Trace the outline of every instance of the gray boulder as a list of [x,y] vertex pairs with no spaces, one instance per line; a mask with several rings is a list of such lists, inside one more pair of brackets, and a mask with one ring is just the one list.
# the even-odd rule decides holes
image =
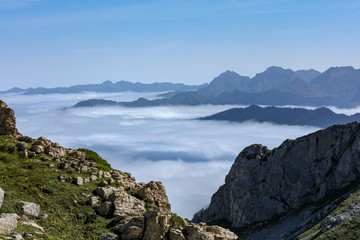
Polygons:
[[38,217],[40,212],[40,205],[38,204],[33,203],[29,202],[22,202],[23,204],[23,208],[24,214],[30,216],[34,217]]

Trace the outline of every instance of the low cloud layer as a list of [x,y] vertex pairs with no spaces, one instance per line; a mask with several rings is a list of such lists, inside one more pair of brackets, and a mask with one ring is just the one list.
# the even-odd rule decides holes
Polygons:
[[[65,146],[73,148],[84,147],[95,150],[103,157],[109,161],[114,168],[129,172],[139,181],[147,182],[153,180],[162,181],[166,187],[173,211],[184,217],[190,218],[198,210],[210,202],[211,196],[224,181],[225,177],[238,153],[245,147],[251,144],[258,143],[268,146],[270,149],[276,147],[286,139],[293,139],[317,130],[319,128],[311,127],[278,125],[252,122],[238,123],[192,120],[192,119],[222,111],[235,106],[217,106],[130,108],[119,107],[62,109],[73,105],[79,100],[95,97],[100,97],[115,100],[131,100],[140,96],[155,97],[156,93],[146,94],[123,93],[121,94],[87,94],[20,96],[5,95],[0,98],[7,102],[16,112],[18,127],[21,133],[34,137],[44,136]],[[356,109],[352,110],[334,109],[348,113],[354,113]]]

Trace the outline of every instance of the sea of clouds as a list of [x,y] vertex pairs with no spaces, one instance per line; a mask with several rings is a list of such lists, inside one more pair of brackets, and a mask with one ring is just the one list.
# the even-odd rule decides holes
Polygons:
[[[272,148],[276,147],[286,139],[293,139],[317,130],[319,128],[307,126],[291,126],[252,122],[236,123],[194,120],[197,118],[213,114],[235,106],[213,106],[209,105],[191,106],[136,108],[115,107],[69,108],[79,101],[92,98],[100,98],[121,101],[131,101],[140,97],[155,98],[158,93],[127,93],[102,94],[96,93],[68,94],[34,95],[29,96],[8,94],[0,96],[9,106],[15,110],[18,128],[21,133],[36,138],[42,135],[66,147],[73,148],[85,147],[97,151],[101,156],[109,161],[114,168],[132,173],[138,181],[147,182],[153,180],[162,181],[166,188],[173,211],[184,217],[191,218],[194,213],[209,203],[212,195],[224,182],[225,177],[238,153],[245,147],[254,143],[259,143]],[[342,109],[332,108],[334,112],[350,114],[356,113],[358,109]]]

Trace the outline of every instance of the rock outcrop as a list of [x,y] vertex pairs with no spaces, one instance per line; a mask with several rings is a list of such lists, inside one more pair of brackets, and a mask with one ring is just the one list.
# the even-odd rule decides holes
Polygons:
[[242,227],[257,223],[261,223],[287,215],[310,203],[318,202],[329,194],[334,192],[360,180],[360,126],[357,122],[345,125],[337,125],[294,140],[286,140],[277,148],[271,151],[261,145],[252,145],[244,149],[238,156],[225,180],[225,184],[213,195],[210,206],[202,214],[201,221],[225,220],[232,223],[233,227]]
[[0,100],[0,135],[6,135],[10,136],[17,137],[21,136],[16,127],[16,122],[14,114],[14,111],[10,108],[8,107],[6,103]]

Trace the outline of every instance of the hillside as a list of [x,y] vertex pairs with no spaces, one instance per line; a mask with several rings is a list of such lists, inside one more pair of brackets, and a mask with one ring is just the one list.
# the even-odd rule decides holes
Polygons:
[[244,108],[234,108],[199,119],[204,120],[222,120],[234,122],[242,122],[251,120],[258,122],[269,122],[277,124],[313,126],[324,128],[337,124],[344,124],[356,121],[360,122],[360,114],[358,113],[351,116],[348,116],[344,114],[337,114],[327,108],[319,108],[314,110],[310,110],[301,108],[290,108],[268,107],[261,107],[254,105]]
[[328,128],[294,140],[286,140],[278,147],[272,150],[259,144],[255,144],[245,148],[238,156],[225,179],[225,183],[212,197],[209,207],[200,211],[193,219],[197,221],[211,221],[215,223],[230,224],[242,239],[358,239],[360,235],[360,170],[360,124],[355,122],[344,125],[335,125]]
[[172,213],[165,189],[161,182],[137,183],[130,173],[112,169],[110,165],[95,152],[85,149],[66,149],[42,136],[36,139],[20,134],[16,128],[14,113],[4,102],[0,101],[0,239],[7,239],[116,239],[143,239],[152,240],[165,239],[174,240],[181,239],[185,240],[208,239],[237,239],[236,235],[222,227],[191,223]]

